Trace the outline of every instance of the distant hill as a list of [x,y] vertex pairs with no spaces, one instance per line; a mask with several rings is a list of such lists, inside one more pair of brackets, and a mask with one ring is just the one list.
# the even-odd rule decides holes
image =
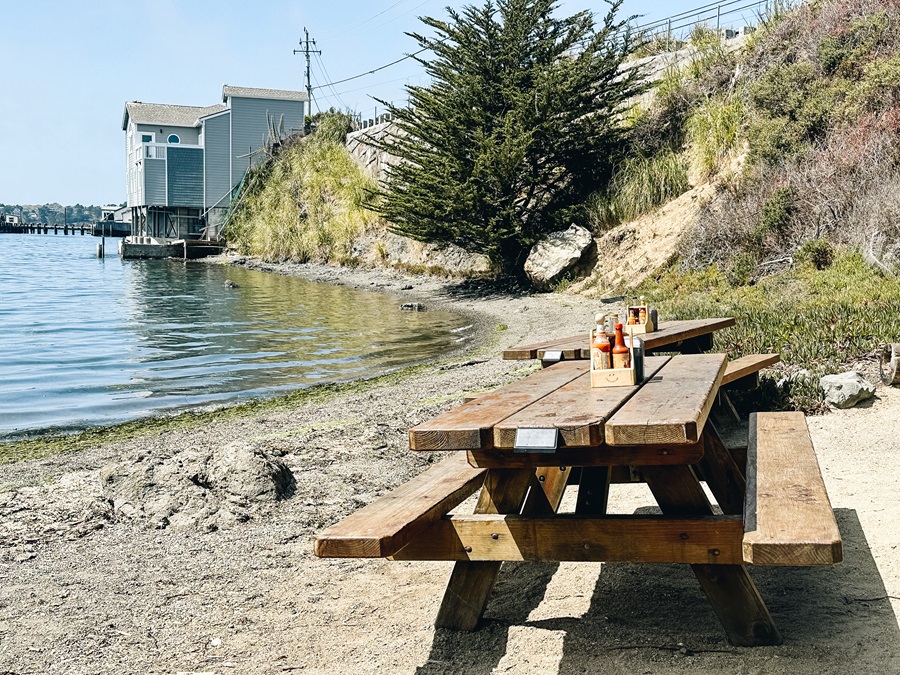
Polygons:
[[0,204],[0,216],[7,215],[17,215],[23,223],[44,223],[52,225],[62,225],[66,223],[91,223],[101,220],[101,206],[75,204],[74,206],[64,206],[58,203],[39,205],[25,205]]

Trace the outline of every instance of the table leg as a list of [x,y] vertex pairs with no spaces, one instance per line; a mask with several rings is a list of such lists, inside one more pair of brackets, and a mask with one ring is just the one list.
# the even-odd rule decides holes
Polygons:
[[583,467],[575,511],[580,514],[597,515],[606,515],[612,468],[607,466],[598,466],[596,467]]
[[[473,630],[480,620],[502,563],[490,561],[462,561],[455,563],[444,597],[435,622],[435,627],[459,630]],[[484,485],[475,509],[475,513],[519,513],[529,486],[536,474],[532,469],[492,469],[486,473]]]
[[[696,565],[690,565],[724,628],[730,642],[737,646],[778,645],[782,640],[780,634],[745,566],[741,565]],[[662,511],[668,515],[704,515],[712,513],[712,508],[691,466],[649,466],[642,468],[642,472]]]
[[746,484],[744,474],[728,451],[712,423],[707,421],[703,433],[704,455],[700,463],[707,484],[725,514],[739,515],[743,513]]

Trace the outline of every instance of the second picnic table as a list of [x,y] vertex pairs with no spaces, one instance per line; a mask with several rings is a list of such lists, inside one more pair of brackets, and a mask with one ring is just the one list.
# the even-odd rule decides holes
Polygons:
[[[481,618],[502,561],[546,561],[665,562],[690,564],[733,645],[779,644],[782,638],[747,570],[746,564],[795,565],[831,564],[841,560],[841,542],[802,413],[763,413],[751,416],[751,438],[746,453],[730,453],[708,418],[723,380],[747,369],[732,368],[722,353],[646,357],[645,380],[632,387],[590,388],[587,360],[563,360],[414,427],[408,434],[412,451],[455,450],[456,454],[318,535],[315,554],[325,557],[389,557],[396,560],[456,560],[436,622],[439,627],[472,630]],[[610,484],[621,467],[637,467],[663,515],[606,515]],[[557,513],[565,490],[572,482],[579,485],[574,513]],[[525,441],[530,430],[550,430],[554,441],[541,448]],[[472,515],[448,513],[481,487]],[[705,480],[722,513],[715,512],[700,482]]]

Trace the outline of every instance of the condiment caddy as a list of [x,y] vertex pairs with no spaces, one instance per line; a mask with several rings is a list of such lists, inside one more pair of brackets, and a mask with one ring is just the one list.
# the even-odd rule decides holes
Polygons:
[[633,386],[643,379],[643,363],[644,353],[643,340],[636,335],[654,331],[656,327],[655,317],[641,296],[641,304],[628,306],[626,310],[627,324],[622,325],[617,314],[602,315],[598,313],[595,318],[596,326],[590,333],[590,373],[591,387]]

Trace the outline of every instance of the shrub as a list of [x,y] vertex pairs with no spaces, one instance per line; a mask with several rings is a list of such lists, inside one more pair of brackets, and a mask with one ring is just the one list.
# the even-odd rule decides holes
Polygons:
[[809,264],[813,266],[818,270],[822,270],[830,266],[834,260],[834,249],[831,243],[823,239],[812,239],[803,242],[797,251],[795,258],[796,262]]
[[774,235],[779,238],[785,234],[790,224],[792,215],[794,211],[792,200],[792,191],[790,187],[778,188],[764,204],[754,231],[754,238],[760,245],[767,236]]
[[744,286],[750,282],[757,267],[758,262],[756,258],[752,253],[746,252],[741,252],[734,256],[728,271],[726,277],[730,286],[735,287]]

